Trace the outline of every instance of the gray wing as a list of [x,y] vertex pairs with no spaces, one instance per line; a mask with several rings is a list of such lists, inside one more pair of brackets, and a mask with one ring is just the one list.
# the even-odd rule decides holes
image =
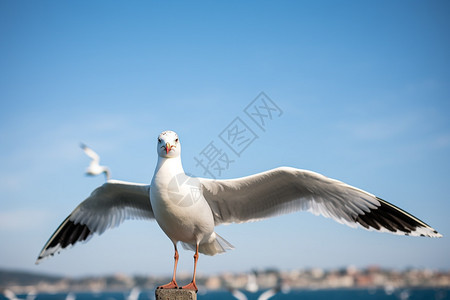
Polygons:
[[400,234],[419,236],[441,237],[442,235],[426,224],[410,214],[395,206],[369,193],[341,182],[310,171],[286,167],[281,167],[258,174],[237,179],[223,180],[199,179],[202,185],[203,193],[212,210],[216,225],[226,223],[239,223],[259,220],[270,217],[302,210],[309,211],[317,215],[322,215],[353,227],[359,225],[367,229],[382,231]]
[[64,221],[53,234],[43,248],[38,257],[36,264],[49,255],[53,255],[61,250],[73,245],[78,242],[87,241],[94,233],[101,234],[106,230],[117,226],[127,219],[154,219],[154,215],[151,206],[149,193],[150,185],[138,184],[126,182],[111,180],[94,190],[89,197],[82,202]]

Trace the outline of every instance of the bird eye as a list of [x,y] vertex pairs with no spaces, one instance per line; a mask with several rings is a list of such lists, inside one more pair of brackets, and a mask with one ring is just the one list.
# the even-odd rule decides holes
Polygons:
[[161,143],[161,139],[159,138],[158,137],[158,142]]
[[175,142],[178,142],[179,141],[178,137],[176,140],[175,138]]

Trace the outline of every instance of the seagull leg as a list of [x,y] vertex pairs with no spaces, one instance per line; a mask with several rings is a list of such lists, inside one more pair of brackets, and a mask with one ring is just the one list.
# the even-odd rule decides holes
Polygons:
[[196,273],[196,269],[197,263],[199,256],[199,244],[197,243],[196,247],[196,251],[194,255],[194,269],[193,278],[190,284],[187,285],[182,287],[182,289],[188,289],[195,290],[197,293],[198,289],[196,285],[195,279]]
[[157,287],[157,289],[177,289],[178,287],[178,285],[176,281],[176,273],[179,256],[177,249],[176,244],[174,244],[175,251],[174,258],[175,262],[174,263],[173,277],[171,282],[167,284]]

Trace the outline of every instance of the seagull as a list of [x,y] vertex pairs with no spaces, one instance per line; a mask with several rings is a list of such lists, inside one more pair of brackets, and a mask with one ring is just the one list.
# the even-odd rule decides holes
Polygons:
[[[246,290],[251,293],[254,294],[259,291],[259,287],[257,281],[256,275],[257,275],[256,271],[251,272],[253,273],[248,274],[247,279],[247,283],[245,287]],[[282,290],[282,288],[281,284],[277,284],[277,286],[265,291],[259,295],[257,299],[260,300],[265,300],[269,299],[274,296]],[[244,293],[237,289],[231,287],[230,291],[231,293],[234,297],[235,298],[239,300],[248,300],[248,298]]]
[[74,293],[70,292],[66,295],[66,296],[65,300],[76,300],[76,297]]
[[[281,288],[279,287],[275,287],[264,292],[260,295],[259,295],[257,299],[260,300],[267,300],[271,298],[281,291]],[[233,289],[230,291],[234,298],[235,298],[238,300],[248,300],[248,297],[242,292],[236,289]]]
[[99,163],[100,159],[99,155],[97,153],[87,146],[81,142],[80,146],[83,150],[87,156],[91,158],[91,161],[89,166],[86,170],[85,174],[91,176],[95,176],[104,173],[105,175],[106,180],[110,180],[110,173],[109,169],[105,166],[101,166]]
[[141,292],[140,288],[136,287],[133,287],[126,299],[127,300],[138,300],[139,296]]
[[179,288],[175,278],[179,256],[177,247],[178,241],[186,249],[194,251],[194,265],[192,281],[181,288],[198,291],[195,279],[199,253],[215,255],[234,248],[231,244],[215,232],[215,226],[222,224],[251,222],[298,211],[309,211],[316,215],[321,215],[352,227],[360,226],[366,229],[402,235],[438,237],[442,235],[422,221],[394,205],[372,194],[337,180],[329,178],[315,172],[288,167],[281,167],[241,178],[220,180],[187,176],[183,169],[181,159],[181,145],[178,135],[172,131],[164,131],[158,136],[157,143],[158,162],[150,185],[114,180],[110,180],[94,190],[84,201],[79,204],[57,229],[44,246],[37,259],[36,263],[47,257],[52,255],[79,242],[85,242],[95,234],[101,234],[106,230],[117,226],[127,219],[138,219],[155,220],[174,245],[174,268],[171,282],[158,287],[164,289]]
[[246,290],[253,293],[258,291],[259,289],[259,287],[257,281],[256,275],[257,275],[256,271],[251,272],[253,273],[248,274],[247,279],[247,283],[245,287]]
[[30,291],[26,296],[26,298],[18,298],[16,294],[11,290],[7,289],[6,288],[3,292],[3,294],[7,299],[12,300],[34,300],[36,297],[36,292],[33,290]]

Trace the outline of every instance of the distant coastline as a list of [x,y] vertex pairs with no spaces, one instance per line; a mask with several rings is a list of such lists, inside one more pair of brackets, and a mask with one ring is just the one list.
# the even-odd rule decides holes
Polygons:
[[[318,268],[303,269],[284,271],[272,269],[242,273],[226,273],[204,276],[198,275],[198,282],[204,289],[211,290],[238,289],[246,289],[251,282],[260,289],[265,289],[282,286],[292,289],[325,289],[348,288],[417,288],[450,288],[450,270],[442,271],[423,269],[411,269],[401,270],[373,267],[359,268],[351,267],[326,270]],[[35,293],[47,292],[51,293],[73,291],[90,291],[94,292],[127,290],[136,287],[144,289],[152,289],[162,282],[169,280],[169,276],[152,276],[115,274],[103,276],[69,277],[40,273],[0,269],[0,292],[6,289],[19,293],[37,292]],[[189,281],[190,276],[179,276],[179,282]]]

